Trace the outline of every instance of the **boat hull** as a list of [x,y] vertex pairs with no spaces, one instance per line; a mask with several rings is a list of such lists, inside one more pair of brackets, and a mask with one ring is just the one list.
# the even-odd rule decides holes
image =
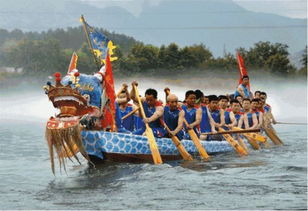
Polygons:
[[[146,137],[138,135],[127,134],[121,133],[114,133],[103,131],[88,131],[84,130],[81,134],[84,147],[85,147],[86,151],[91,158],[95,157],[101,160],[109,160],[117,162],[131,162],[135,163],[142,162],[153,162],[150,148]],[[176,160],[182,159],[176,147],[170,138],[156,138],[157,145],[163,161]],[[232,147],[225,141],[201,141],[202,146],[205,147],[206,151],[210,154],[229,152],[234,151]],[[187,151],[192,155],[198,155],[198,151],[197,149],[191,140],[182,140],[181,142]]]

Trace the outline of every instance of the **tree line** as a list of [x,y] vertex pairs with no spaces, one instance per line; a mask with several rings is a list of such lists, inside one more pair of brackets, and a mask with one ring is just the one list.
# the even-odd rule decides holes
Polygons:
[[[73,28],[50,30],[46,32],[23,32],[20,30],[14,30],[9,32],[0,28],[0,66],[6,66],[24,69],[24,73],[32,75],[32,74],[49,75],[57,71],[64,72],[67,68],[73,51],[76,51],[79,57],[78,64],[78,68],[81,72],[88,73],[92,73],[97,71],[93,56],[88,48],[82,26]],[[161,72],[180,73],[188,70],[195,69],[199,71],[216,70],[232,71],[237,68],[237,62],[235,54],[226,53],[221,57],[214,57],[211,51],[203,44],[197,44],[189,46],[181,47],[174,43],[167,45],[163,45],[159,47],[142,43],[137,41],[133,38],[125,35],[113,33],[100,29],[106,36],[112,40],[117,47],[114,52],[119,59],[113,62],[113,67],[115,72],[129,74],[151,72],[149,73]],[[290,62],[288,48],[287,44],[277,43],[273,43],[260,41],[248,49],[242,48],[236,49],[244,59],[246,67],[250,71],[264,70],[269,72],[287,74],[307,74],[307,46],[305,52],[302,56],[302,68],[298,71]]]

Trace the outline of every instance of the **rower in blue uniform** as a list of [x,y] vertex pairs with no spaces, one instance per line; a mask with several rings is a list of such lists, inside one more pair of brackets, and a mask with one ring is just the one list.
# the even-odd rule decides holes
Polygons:
[[243,118],[240,119],[239,124],[240,125],[242,126],[243,122],[245,127],[242,129],[256,129],[258,125],[257,117],[256,114],[251,112],[251,100],[247,98],[244,98],[243,100],[243,104],[242,104],[244,111]]
[[[185,104],[182,105],[182,109],[184,110],[185,114],[185,118],[188,124],[189,124],[189,128],[194,130],[197,136],[201,135],[200,134],[199,129],[199,125],[201,121],[202,115],[202,110],[195,105],[196,97],[196,95],[194,91],[192,90],[190,90],[186,92],[185,97]],[[186,132],[185,137],[186,139],[190,139],[188,132],[187,134]],[[186,127],[185,125],[185,129],[187,129]]]
[[260,101],[259,103],[260,100],[256,98],[254,99],[252,99],[251,104],[251,113],[255,113],[257,118],[258,124],[256,128],[259,129],[261,129],[263,122],[263,113],[258,110],[259,105]]
[[[145,97],[141,98],[142,104],[145,114],[146,118],[143,119],[144,122],[149,124],[149,125],[153,131],[154,136],[157,137],[164,137],[166,133],[166,132],[160,120],[163,114],[163,109],[162,102],[157,99],[157,91],[154,89],[149,88],[151,89],[147,89],[145,93]],[[135,103],[138,103],[136,97],[135,99],[135,94],[133,90],[132,90],[130,94],[131,100],[132,98]],[[135,82],[133,82],[133,84],[138,84]],[[145,132],[145,127],[144,130]]]
[[183,139],[184,135],[183,126],[183,122],[185,113],[184,112],[180,106],[178,106],[178,98],[176,95],[172,94],[169,94],[167,98],[167,104],[164,108],[163,120],[164,122],[168,127],[171,131],[171,134],[167,134],[170,136],[176,136],[180,139],[179,140]]
[[[214,122],[215,129],[217,130],[221,127],[224,126],[225,122],[224,115],[224,110],[220,109],[218,105],[218,97],[215,95],[210,95],[209,98],[209,103],[208,108],[212,118]],[[211,139],[222,140],[222,139],[221,135],[213,135],[212,134]]]

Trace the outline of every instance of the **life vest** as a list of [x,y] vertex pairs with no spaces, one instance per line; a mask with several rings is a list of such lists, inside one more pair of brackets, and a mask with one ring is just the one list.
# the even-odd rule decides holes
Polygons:
[[225,119],[224,117],[225,120],[225,124],[231,124],[232,122],[231,123],[230,112],[229,111],[225,111],[224,114]]
[[[196,112],[198,108],[196,105],[195,107],[190,109],[190,111],[187,106],[188,105],[183,104],[182,107],[183,111],[184,109],[185,115],[186,116],[184,116],[188,124],[190,124],[196,121]],[[195,126],[194,129],[197,134],[199,134],[199,125],[197,126]],[[184,127],[186,130],[186,126],[184,123]]]
[[[174,110],[170,110],[170,106],[168,105],[167,104],[164,108],[164,110],[163,119],[165,123],[171,131],[176,129],[178,127],[179,113],[181,112],[182,108],[180,107]],[[176,135],[180,140],[183,139],[184,133],[183,129],[182,131],[181,129]]]
[[249,112],[248,111],[247,116],[249,127],[252,127],[253,125],[253,117],[252,119],[253,113]]
[[269,104],[266,104],[263,109],[264,109],[265,114],[266,113],[270,111],[271,107]]
[[170,106],[168,105],[167,104],[164,108],[164,110],[163,119],[166,124],[169,128],[170,130],[174,130],[176,129],[178,125],[179,113],[180,113],[182,109],[180,108],[175,109],[177,110],[170,110]]
[[260,123],[260,111],[256,110],[257,111],[252,111],[252,113],[256,114],[258,123]]
[[210,112],[213,119],[216,123],[220,124],[221,123],[220,114],[220,110],[216,109],[218,110],[215,110],[211,112]]
[[[243,114],[241,111],[240,113],[236,114],[234,114],[235,118],[237,122],[238,125],[240,119]],[[239,127],[243,129],[245,129],[245,125],[243,121],[243,124],[240,126]]]
[[[248,88],[242,84],[241,83],[238,87],[238,88],[241,87],[243,89],[244,93],[244,98],[250,98],[250,93]],[[235,99],[237,96],[240,96],[240,94],[236,88],[236,90],[234,96]]]
[[200,129],[201,133],[210,132],[211,132],[210,117],[209,119],[208,113],[208,109],[206,105],[201,105],[202,113],[202,117],[200,125]]

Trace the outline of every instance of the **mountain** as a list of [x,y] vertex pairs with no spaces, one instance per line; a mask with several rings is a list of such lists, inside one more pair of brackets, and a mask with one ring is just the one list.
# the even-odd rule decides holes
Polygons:
[[155,6],[151,6],[145,3],[141,14],[135,16],[124,9],[120,7],[113,7],[99,8],[88,4],[84,1],[74,0],[67,1],[59,0],[48,1],[38,0],[16,0],[12,1],[0,0],[1,5],[0,12],[0,28],[11,30],[15,28],[21,29],[27,31],[39,31],[58,28],[63,28],[80,25],[79,20],[80,15],[84,14],[86,19],[90,25],[104,28],[119,33],[124,33],[146,43],[157,45],[166,44],[174,42],[181,46],[195,44],[203,43],[208,46],[215,56],[221,56],[225,50],[233,53],[236,48],[241,47],[247,48],[259,41],[281,42],[289,45],[289,50],[291,54],[303,50],[307,44],[307,19],[294,19],[271,14],[259,13],[253,12],[246,10],[230,0],[209,0],[205,1],[199,0],[166,0]]

